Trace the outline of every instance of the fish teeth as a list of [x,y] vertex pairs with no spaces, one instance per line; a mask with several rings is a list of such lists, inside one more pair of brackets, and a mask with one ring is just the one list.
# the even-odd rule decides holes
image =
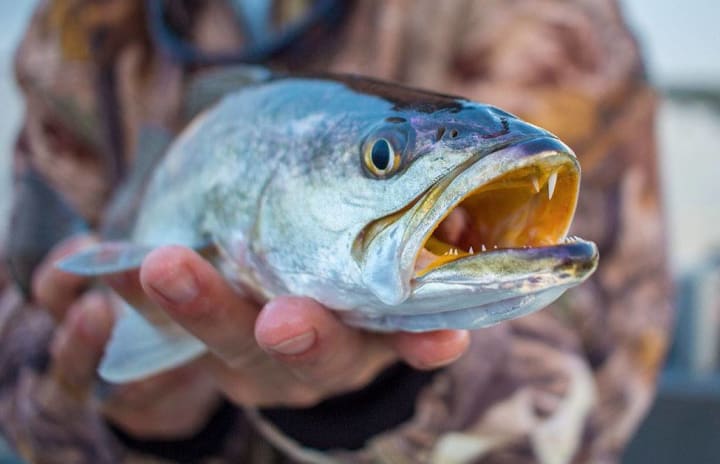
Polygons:
[[532,180],[532,184],[536,194],[537,193],[540,191],[540,185],[539,180],[537,177],[533,177]]
[[552,199],[554,192],[557,180],[557,171],[551,174],[548,179],[548,199]]
[[473,247],[471,246],[470,245],[469,252],[472,256],[474,253]]
[[487,249],[484,243],[483,245],[482,243],[481,247],[481,251],[483,252],[487,251]]

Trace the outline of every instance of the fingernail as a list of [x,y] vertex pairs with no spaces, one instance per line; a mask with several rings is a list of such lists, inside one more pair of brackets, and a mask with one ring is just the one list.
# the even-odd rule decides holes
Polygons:
[[314,345],[316,338],[316,334],[314,330],[311,330],[302,334],[273,345],[269,346],[269,349],[277,353],[284,355],[298,355],[310,349]]
[[182,268],[178,268],[171,275],[166,278],[157,281],[150,285],[154,291],[171,303],[180,305],[187,303],[195,299],[198,295],[198,288],[195,278],[189,270]]

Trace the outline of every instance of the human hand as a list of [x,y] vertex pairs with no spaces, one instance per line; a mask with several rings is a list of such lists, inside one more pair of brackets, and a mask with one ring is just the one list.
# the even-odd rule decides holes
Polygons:
[[[262,307],[235,292],[214,267],[192,250],[177,246],[159,248],[148,256],[139,271],[124,273],[108,280],[114,289],[136,307],[158,306],[208,346],[211,354],[183,367],[143,381],[121,386],[109,396],[103,407],[109,418],[136,436],[166,436],[200,426],[220,393],[239,405],[264,407],[273,406],[308,407],[328,397],[365,386],[390,362],[401,359],[420,369],[436,368],[454,361],[464,352],[470,340],[466,331],[440,331],[421,334],[375,334],[351,328],[341,323],[332,312],[310,299],[298,297],[278,297]],[[54,370],[73,377],[76,388],[88,388],[94,378],[94,371],[110,329],[111,312],[107,299],[87,296],[73,302],[80,288],[88,283],[84,279],[44,266],[38,272],[36,292],[39,301],[64,321],[56,336],[53,353]],[[83,336],[86,323],[100,326],[94,337]],[[49,257],[56,259],[77,249],[71,245]],[[202,401],[187,401],[190,392]],[[168,423],[186,425],[168,430]],[[172,418],[182,412],[184,420]]]
[[51,363],[50,373],[44,395],[54,402],[78,402],[83,406],[97,407],[111,421],[139,438],[154,439],[168,439],[191,435],[203,425],[221,397],[211,379],[207,378],[197,366],[190,364],[145,380],[117,386],[98,383],[96,370],[110,336],[115,315],[108,290],[88,289],[91,283],[89,279],[60,271],[55,265],[58,260],[97,242],[92,236],[78,236],[70,239],[55,247],[35,273],[32,282],[32,292],[36,305],[48,310],[58,324],[50,346]]

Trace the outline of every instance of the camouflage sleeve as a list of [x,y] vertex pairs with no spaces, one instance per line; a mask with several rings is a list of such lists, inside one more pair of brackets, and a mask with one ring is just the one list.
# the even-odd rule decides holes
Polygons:
[[470,351],[454,365],[437,374],[416,399],[414,415],[405,423],[374,436],[361,450],[317,453],[288,437],[259,413],[250,415],[267,438],[290,454],[310,462],[333,458],[342,462],[525,463],[619,463],[622,452],[652,401],[656,378],[668,344],[672,316],[653,127],[656,97],[646,81],[638,47],[614,0],[562,1],[558,0],[422,1],[395,0],[358,2],[336,45],[340,52],[321,63],[334,70],[367,74],[493,103],[551,130],[576,150],[583,169],[583,183],[573,232],[599,243],[601,258],[599,271],[589,282],[569,292],[552,307],[533,315],[474,333]]
[[[90,224],[96,223],[109,191],[102,154],[102,130],[98,122],[93,63],[80,53],[74,55],[64,34],[62,2],[45,2],[35,13],[16,55],[16,73],[26,106],[23,123],[15,148],[13,163],[14,186],[12,219],[3,253],[15,278],[26,291],[33,268],[59,237],[41,234],[44,224],[49,230],[60,225],[52,223],[52,208],[43,202],[50,192]],[[8,283],[0,295],[0,432],[27,462],[120,462],[120,448],[104,425],[95,405],[90,399],[77,397],[57,383],[49,364],[49,347],[55,326],[47,312],[35,307],[24,298],[18,286]],[[37,245],[43,239],[48,239],[49,243]]]
[[[136,12],[127,6],[142,3],[133,1],[106,2],[53,0],[41,3],[30,23],[16,55],[16,72],[26,108],[14,155],[13,217],[1,255],[12,264],[0,270],[0,433],[25,461],[36,463],[101,463],[168,462],[162,449],[170,448],[188,457],[225,453],[237,462],[247,462],[245,444],[250,433],[236,408],[224,408],[198,437],[179,442],[137,442],[108,426],[101,413],[100,390],[90,397],[81,395],[65,387],[53,370],[50,360],[51,343],[56,326],[48,312],[28,301],[12,280],[28,282],[33,269],[44,253],[64,232],[49,200],[56,200],[91,226],[96,226],[116,181],[118,156],[130,159],[130,151],[111,146],[118,130],[132,139],[140,125],[139,120],[164,123],[171,120],[154,113],[159,107],[133,108],[132,103],[159,82],[146,76],[156,72],[162,75],[167,100],[161,108],[169,114],[173,113],[173,91],[179,84],[179,73],[154,66],[151,61],[141,61],[147,73],[140,82],[133,81],[139,72],[142,37],[136,37],[127,24],[142,24],[141,18],[130,21],[127,16]],[[90,33],[104,27],[106,31],[116,27],[118,37],[135,37],[136,41],[121,46],[118,40],[108,40],[104,45],[108,50],[92,50]],[[109,100],[125,110],[121,125],[108,125],[107,84],[112,84],[118,93]],[[106,66],[111,66],[114,72],[108,77]],[[236,439],[225,444],[225,438],[231,435]]]

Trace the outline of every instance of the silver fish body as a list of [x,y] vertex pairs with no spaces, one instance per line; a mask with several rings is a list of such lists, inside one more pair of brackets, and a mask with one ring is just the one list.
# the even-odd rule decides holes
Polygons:
[[[347,323],[379,331],[485,327],[542,308],[588,277],[598,264],[595,244],[565,237],[573,215],[579,187],[579,166],[571,150],[551,134],[489,105],[355,77],[273,78],[232,93],[195,120],[177,139],[156,170],[144,198],[132,236],[108,260],[107,247],[71,257],[60,265],[71,272],[95,275],[137,266],[148,251],[166,244],[217,249],[215,264],[237,288],[267,299],[280,294],[306,295],[338,311]],[[205,351],[204,345],[174,324],[152,324],[128,306],[116,329],[100,373],[112,381],[129,381],[180,364]],[[468,238],[453,245],[438,233],[446,218],[460,211],[467,217]]]

